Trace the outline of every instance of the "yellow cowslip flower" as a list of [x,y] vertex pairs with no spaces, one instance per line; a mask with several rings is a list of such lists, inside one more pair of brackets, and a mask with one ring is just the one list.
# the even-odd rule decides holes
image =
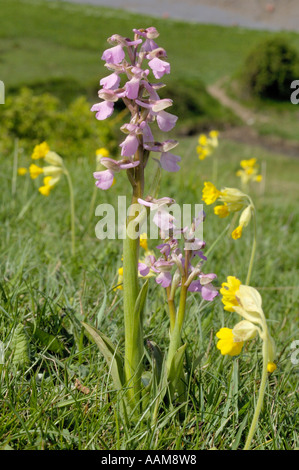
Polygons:
[[122,290],[123,290],[123,285],[122,287],[123,281],[123,267],[120,267],[118,270],[118,275],[117,286],[112,290],[116,291],[117,289]]
[[238,301],[236,297],[236,293],[237,293],[241,285],[241,281],[234,276],[228,276],[227,278],[227,282],[223,282],[220,291],[221,296],[222,294],[222,301],[224,305],[224,310],[231,312],[234,312],[234,307],[238,305]]
[[201,160],[203,160],[212,153],[210,152],[212,151],[207,150],[209,149],[202,148],[198,146],[197,149],[198,158]]
[[211,204],[218,199],[224,204],[222,205],[217,205],[214,209],[214,213],[221,218],[225,218],[231,213],[238,212],[244,209],[240,217],[239,224],[232,233],[232,238],[235,240],[239,239],[242,235],[243,228],[247,226],[251,219],[252,214],[254,211],[254,207],[251,200],[248,195],[236,188],[230,188],[226,187],[219,191],[211,182],[204,182],[203,199],[206,204]]
[[96,160],[99,165],[101,158],[105,158],[109,157],[110,153],[106,148],[103,147],[96,150]]
[[99,156],[107,158],[110,155],[109,150],[103,147],[104,148],[100,148],[96,150],[96,155]]
[[148,249],[147,239],[147,235],[146,233],[142,233],[141,235],[140,233],[140,247],[142,247],[147,253]]
[[46,176],[43,180],[44,185],[38,188],[39,192],[43,195],[45,196],[49,196],[50,192],[54,185],[52,185],[50,184],[53,179],[51,176]]
[[217,144],[215,140],[215,146],[218,145],[218,141],[219,131],[213,130],[211,132],[210,130],[209,136],[213,139],[217,139]]
[[44,172],[43,168],[40,167],[34,164],[31,164],[29,168],[30,176],[32,179],[36,179],[38,176]]
[[276,364],[273,362],[269,362],[267,366],[267,370],[269,373],[273,373],[277,368]]
[[44,158],[46,155],[50,150],[50,149],[47,143],[45,141],[40,144],[35,146],[33,152],[31,156],[32,159],[36,160],[42,158]]
[[228,216],[230,212],[227,204],[222,204],[224,205],[218,205],[214,207],[214,212],[216,216],[217,214],[220,218],[224,218]]
[[213,183],[209,182],[204,182],[204,187],[202,193],[202,200],[208,205],[213,204],[218,198],[221,194],[221,192],[215,187]]
[[198,142],[200,146],[207,146],[208,144],[208,139],[206,135],[204,134],[200,134],[199,139],[198,137]]
[[257,160],[256,158],[252,158],[248,160],[241,160],[240,165],[243,169],[250,168],[254,168],[256,165]]
[[232,234],[231,234],[233,239],[236,240],[240,238],[241,238],[242,234],[243,226],[240,225],[236,227],[237,228],[233,230]]
[[199,144],[196,149],[197,151],[198,157],[200,160],[204,160],[204,159],[212,154],[214,149],[218,146],[218,135],[219,135],[218,131],[212,130],[208,135],[208,136],[204,134],[200,134],[198,140],[198,144]]
[[262,181],[262,175],[257,175],[259,167],[257,163],[257,159],[256,158],[252,158],[248,160],[241,160],[240,165],[242,169],[242,170],[237,170],[236,175],[240,177],[244,185],[248,184],[249,181],[254,181],[258,182]]
[[224,327],[219,330],[216,334],[216,335],[219,340],[217,343],[217,347],[220,351],[222,355],[227,355],[234,356],[239,355],[243,347],[244,343],[243,341],[236,341],[236,340],[233,334],[233,330],[229,328]]
[[26,174],[27,174],[28,170],[26,169],[28,168],[20,167],[18,169],[18,175],[22,176]]
[[253,206],[252,205],[248,205],[241,214],[239,221],[239,225],[232,233],[232,237],[234,240],[239,239],[242,235],[242,231],[244,226],[245,228],[248,224],[250,222],[253,210]]

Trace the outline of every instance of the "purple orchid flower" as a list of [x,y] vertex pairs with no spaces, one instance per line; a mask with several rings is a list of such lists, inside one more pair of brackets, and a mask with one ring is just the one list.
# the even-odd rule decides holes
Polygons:
[[114,110],[114,103],[109,101],[103,101],[103,102],[95,104],[92,106],[91,111],[96,111],[96,119],[100,120],[104,120],[112,115]]
[[121,44],[118,45],[113,47],[105,50],[102,56],[102,60],[110,64],[119,64],[125,57],[125,53]]
[[150,68],[151,68],[156,79],[158,79],[162,78],[164,74],[169,74],[170,72],[170,64],[156,57],[155,57],[151,60],[150,60],[148,64]]
[[106,190],[110,188],[113,184],[114,174],[122,170],[125,170],[133,168],[139,165],[140,161],[132,162],[126,160],[116,161],[112,159],[104,156],[101,160],[101,164],[107,168],[107,170],[94,172],[93,175],[96,180],[96,185],[99,189]]

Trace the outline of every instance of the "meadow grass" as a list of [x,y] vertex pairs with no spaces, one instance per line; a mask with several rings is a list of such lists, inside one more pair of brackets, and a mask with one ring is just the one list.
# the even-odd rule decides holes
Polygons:
[[[199,302],[195,294],[189,297],[184,337],[188,341],[187,362],[189,389],[189,403],[182,407],[180,419],[175,409],[162,413],[155,427],[151,428],[147,421],[133,424],[129,429],[121,419],[118,399],[105,364],[95,345],[82,335],[81,320],[97,326],[123,348],[124,335],[121,291],[112,291],[117,279],[117,268],[121,265],[122,241],[96,240],[94,229],[97,218],[93,216],[91,226],[86,230],[87,216],[93,188],[92,174],[93,166],[88,159],[69,163],[75,186],[77,256],[71,258],[67,184],[62,181],[47,199],[37,194],[37,184],[26,176],[17,178],[17,192],[11,197],[13,159],[1,159],[1,164],[1,299],[1,338],[7,348],[1,375],[1,398],[0,439],[2,448],[25,449],[160,449],[237,449],[243,446],[259,383],[261,370],[260,348],[256,342],[249,345],[239,359],[223,358],[216,348],[215,332],[223,325],[232,326],[236,320],[232,314],[224,313],[220,299],[206,306],[199,315]],[[298,249],[298,237],[296,160],[261,152],[261,150],[223,140],[217,152],[219,163],[219,185],[237,186],[238,182],[235,173],[239,159],[257,155],[267,163],[266,187],[264,195],[256,188],[251,193],[258,210],[258,249],[251,284],[259,289],[270,329],[277,343],[278,355],[278,369],[269,379],[263,411],[253,447],[259,449],[291,449],[297,446],[297,396],[298,370],[290,361],[290,344],[298,335],[298,262],[294,255]],[[200,203],[203,181],[211,177],[212,159],[200,162],[195,155],[196,138],[188,138],[180,143],[183,165],[180,173],[163,177],[160,195],[175,196],[177,203]],[[218,287],[228,275],[235,275],[242,279],[246,277],[252,234],[249,226],[241,240],[237,242],[226,236],[211,253],[205,270],[218,273]],[[164,351],[168,341],[168,318],[164,294],[152,279],[146,311],[145,338],[157,342]],[[9,346],[13,331],[18,323],[25,325],[31,360],[23,370],[13,365],[13,357]],[[204,237],[208,248],[225,227],[228,221],[216,218],[209,207],[205,207],[207,217],[204,227]],[[111,191],[98,193],[96,203],[109,202],[114,204],[116,194],[124,194],[122,174]],[[76,379],[89,390],[86,394],[74,387]]]
[[[244,445],[260,382],[262,359],[258,340],[250,342],[239,358],[222,357],[216,347],[215,334],[223,325],[233,327],[237,315],[223,312],[220,297],[200,310],[198,298],[192,294],[188,299],[184,338],[188,343],[186,359],[188,401],[178,410],[173,408],[162,410],[155,426],[147,418],[128,425],[123,421],[119,407],[120,397],[114,389],[108,369],[96,346],[82,333],[81,320],[96,326],[113,340],[122,351],[125,344],[121,290],[113,291],[117,281],[117,270],[122,264],[122,242],[118,240],[97,240],[94,230],[98,218],[89,214],[94,185],[93,172],[96,163],[92,154],[66,161],[74,182],[76,215],[76,257],[71,256],[70,219],[67,181],[62,180],[47,199],[38,194],[38,182],[15,174],[13,154],[0,155],[0,338],[5,346],[5,362],[0,368],[0,449],[94,449],[98,450],[125,449],[195,450],[200,449],[241,449]],[[196,137],[179,138],[178,154],[182,156],[181,171],[175,174],[163,173],[160,195],[174,197],[179,204],[200,203],[203,182],[212,180],[214,158],[218,159],[217,186],[239,187],[240,183],[235,174],[241,159],[256,157],[266,171],[263,185],[254,185],[250,192],[257,209],[258,227],[258,246],[251,284],[260,291],[270,330],[277,344],[277,370],[269,377],[263,410],[253,444],[254,449],[295,449],[298,445],[298,367],[291,362],[291,342],[298,338],[298,248],[299,236],[298,207],[298,160],[220,138],[220,145],[213,157],[202,162],[196,157]],[[134,27],[143,26],[147,18],[107,9],[52,2],[1,0],[1,79],[11,87],[47,81],[52,78],[74,79],[82,91],[97,82],[104,73],[99,54],[106,45],[106,38],[116,32],[126,35]],[[148,19],[161,33],[161,40],[173,65],[172,75],[179,79],[200,77],[206,84],[234,73],[253,44],[268,34],[240,29]],[[249,226],[239,241],[225,235],[209,255],[205,271],[217,273],[217,287],[231,274],[245,280],[250,254],[253,229]],[[168,318],[166,297],[152,278],[146,308],[145,339],[155,341],[164,352],[168,345]],[[22,367],[16,366],[11,346],[14,331],[19,324],[24,324],[29,361]],[[205,206],[204,238],[209,248],[229,222],[215,217],[212,208]],[[108,191],[96,192],[96,204],[107,202],[115,205],[116,196],[125,194],[127,186],[125,175],[120,174],[115,185]],[[28,166],[30,159],[29,151],[20,149],[19,165]],[[299,50],[299,35],[286,33]],[[146,360],[150,369],[150,353],[147,349]],[[149,242],[152,249],[158,244],[154,240]]]

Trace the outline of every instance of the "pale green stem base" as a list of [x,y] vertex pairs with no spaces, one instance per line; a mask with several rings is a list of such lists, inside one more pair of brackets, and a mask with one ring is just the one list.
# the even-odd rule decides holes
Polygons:
[[128,236],[124,239],[123,250],[123,268],[124,276],[123,280],[124,302],[125,347],[125,372],[126,384],[128,388],[128,394],[131,404],[137,404],[141,397],[141,363],[143,355],[143,349],[142,326],[138,320],[134,318],[134,312],[136,300],[139,292],[138,279],[138,270],[137,272],[139,249],[139,237],[135,241]]
[[253,220],[254,228],[254,232],[252,246],[250,260],[247,275],[245,285],[249,285],[250,283],[251,276],[254,263],[255,254],[256,250],[257,238],[256,217],[255,210],[254,209]]
[[247,438],[245,445],[244,450],[249,450],[258,422],[259,417],[263,402],[265,391],[267,380],[268,351],[268,338],[266,337],[263,342],[263,367],[262,376],[259,393],[258,400],[256,406],[255,411],[249,432]]
[[72,256],[75,256],[75,209],[74,194],[72,182],[69,172],[64,168],[65,174],[68,182],[70,198],[70,203],[71,223],[71,248]]

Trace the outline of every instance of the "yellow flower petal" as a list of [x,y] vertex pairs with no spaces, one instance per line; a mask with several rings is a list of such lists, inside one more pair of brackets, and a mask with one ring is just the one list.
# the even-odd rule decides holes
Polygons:
[[267,366],[267,370],[269,373],[273,373],[277,368],[276,364],[272,362],[269,362]]
[[220,218],[224,218],[228,216],[229,214],[229,210],[227,205],[225,204],[223,205],[218,205],[214,207],[214,211],[215,215],[219,216]]
[[224,310],[232,312],[234,311],[233,307],[238,305],[238,302],[236,297],[236,293],[238,292],[241,285],[241,281],[235,277],[233,276],[228,276],[227,278],[227,282],[222,283],[222,286],[220,290],[220,294],[222,295],[222,302],[224,305]]
[[107,158],[110,155],[109,150],[103,147],[104,148],[100,148],[96,150],[96,156],[103,157]]
[[43,173],[43,168],[36,166],[38,165],[32,164],[31,164],[29,168],[30,176],[32,179],[36,179],[39,175]]
[[22,176],[26,174],[27,174],[28,171],[27,168],[21,167],[19,168],[18,169],[18,175]]
[[204,182],[204,187],[202,193],[202,200],[208,205],[213,204],[221,194],[221,192],[210,182]]
[[220,351],[222,355],[227,355],[234,356],[239,355],[241,351],[244,344],[243,340],[237,343],[233,335],[232,329],[226,328],[222,328],[217,332],[216,336],[221,339],[218,341],[216,346]]
[[47,143],[45,142],[35,146],[33,152],[31,156],[31,158],[35,160],[37,159],[44,158],[46,155],[50,150],[50,149]]
[[140,235],[140,247],[141,247],[146,251],[148,251],[147,236],[147,234],[145,233],[141,234]]
[[45,196],[49,196],[51,190],[51,186],[49,185],[45,185],[38,188],[38,189],[41,194]]
[[235,241],[236,240],[242,237],[242,230],[243,228],[240,224],[232,233],[232,237]]

